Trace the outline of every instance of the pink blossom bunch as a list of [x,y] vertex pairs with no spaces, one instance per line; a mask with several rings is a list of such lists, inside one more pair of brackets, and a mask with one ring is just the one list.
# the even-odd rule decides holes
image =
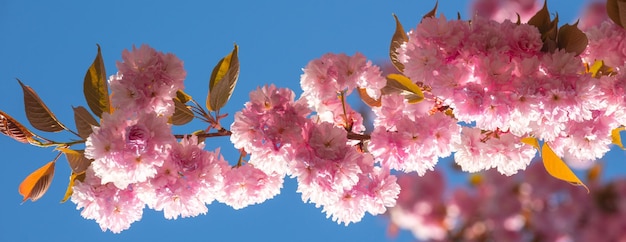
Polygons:
[[[536,27],[526,24],[517,24],[507,21],[500,23],[477,16],[470,21],[448,20],[442,16],[425,18],[415,29],[409,32],[409,40],[399,48],[399,58],[405,67],[404,73],[415,82],[421,84],[443,105],[450,107],[456,120],[475,126],[482,131],[464,130],[462,141],[450,150],[455,153],[455,158],[464,170],[473,172],[496,167],[501,173],[510,175],[524,169],[534,155],[534,150],[519,143],[522,137],[535,137],[549,143],[558,155],[573,163],[587,163],[603,156],[609,149],[611,142],[611,131],[619,126],[624,112],[611,109],[616,105],[607,101],[624,96],[623,90],[606,90],[601,87],[607,85],[605,80],[592,78],[591,74],[585,72],[583,58],[559,49],[553,52],[543,52],[541,35]],[[591,37],[590,46],[595,42]]]
[[473,176],[470,187],[459,187],[450,193],[445,193],[443,175],[438,171],[428,173],[423,177],[407,174],[398,177],[401,190],[396,207],[390,208],[387,214],[393,226],[412,231],[416,238],[425,241],[473,241],[477,240],[500,241],[619,241],[626,239],[626,207],[622,202],[626,197],[626,180],[618,179],[603,184],[596,178],[590,182],[592,194],[588,194],[583,190],[555,180],[546,173],[540,162],[534,162],[525,173],[509,177],[501,175],[494,171],[488,171]]
[[83,180],[77,180],[71,200],[80,208],[84,208],[81,213],[83,217],[96,220],[104,231],[108,229],[115,233],[128,228],[132,222],[139,220],[145,206],[163,212],[166,218],[188,217],[206,213],[207,209],[206,204],[224,197],[225,181],[238,174],[227,173],[230,169],[228,164],[219,154],[219,150],[214,152],[204,151],[204,142],[198,142],[197,136],[186,137],[177,143],[168,121],[174,111],[173,100],[177,90],[183,88],[182,82],[185,76],[185,72],[180,61],[174,55],[157,52],[145,44],[141,48],[123,52],[123,62],[118,62],[119,72],[109,79],[113,94],[111,99],[114,109],[112,113],[104,112],[99,126],[95,127],[85,143],[85,157],[93,161]]
[[373,156],[384,166],[406,172],[416,171],[423,176],[427,170],[433,170],[439,159],[451,155],[455,148],[461,141],[460,126],[455,119],[441,112],[429,113],[436,104],[430,101],[426,101],[416,104],[409,104],[406,99],[397,94],[382,96],[381,107],[372,108],[377,117],[374,121],[375,127],[372,133],[368,148]]
[[351,108],[345,99],[355,88],[359,87],[374,95],[380,95],[380,89],[386,84],[379,68],[367,61],[363,55],[327,54],[320,58],[312,61],[305,67],[301,82],[304,92],[299,100],[294,101],[295,94],[289,89],[278,89],[272,85],[260,88],[250,94],[251,101],[245,104],[244,110],[236,113],[234,122],[231,127],[232,132],[231,139],[236,148],[242,149],[250,155],[249,163],[232,169],[245,169],[257,175],[262,187],[246,187],[230,193],[243,193],[237,200],[230,201],[236,208],[262,201],[277,194],[284,176],[288,174],[298,179],[298,192],[302,193],[302,199],[323,207],[323,211],[336,222],[347,224],[360,221],[366,212],[376,215],[385,212],[386,208],[394,205],[399,188],[388,168],[376,167],[372,156],[361,149],[358,140],[347,139],[349,134],[357,135],[365,132],[362,116]]
[[183,217],[191,217],[207,213],[206,205],[225,195],[223,189],[227,175],[225,171],[230,169],[228,164],[219,154],[219,150],[212,152],[204,150],[205,143],[199,143],[196,136],[184,138],[173,146],[163,165],[159,167],[155,176],[144,183],[138,184],[136,189],[141,192],[140,196],[149,208],[164,212],[164,216],[169,219],[175,219],[179,216]]
[[142,110],[146,112],[155,112],[160,115],[171,115],[174,111],[174,104],[172,100],[175,96],[177,90],[181,90],[185,87],[183,83],[186,73],[183,67],[183,62],[174,55],[170,53],[165,54],[157,51],[147,45],[142,45],[139,49],[133,47],[132,51],[124,50],[122,54],[123,62],[117,62],[118,73],[110,78],[109,83],[114,94],[112,100],[113,107],[121,111],[130,112],[136,112]]
[[395,176],[391,175],[388,168],[375,167],[373,157],[369,154],[361,152],[348,143],[346,130],[327,122],[323,122],[319,124],[313,123],[306,127],[303,145],[295,149],[295,156],[291,166],[293,170],[292,174],[298,179],[298,192],[302,193],[303,201],[315,203],[317,207],[322,206],[328,217],[332,217],[333,221],[347,224],[360,221],[366,212],[375,215],[385,212],[386,208],[394,205],[399,189]]
[[586,62],[592,63],[596,60],[602,60],[607,66],[618,68],[623,68],[624,64],[626,61],[626,29],[619,26],[610,20],[607,20],[586,30],[586,33],[589,40],[589,43],[583,56]]
[[288,173],[287,164],[291,160],[289,150],[302,143],[302,128],[307,121],[307,117],[311,111],[303,101],[294,102],[295,94],[291,90],[284,88],[277,88],[273,85],[261,87],[250,93],[250,101],[246,103],[243,110],[235,114],[235,119],[231,127],[231,141],[237,149],[243,149],[251,155],[249,162],[268,174],[275,173],[284,175]]

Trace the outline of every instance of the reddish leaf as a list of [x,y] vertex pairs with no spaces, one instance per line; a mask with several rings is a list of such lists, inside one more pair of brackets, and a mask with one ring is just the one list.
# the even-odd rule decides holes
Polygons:
[[401,46],[404,43],[408,41],[408,37],[397,17],[395,14],[393,16],[395,20],[396,24],[396,29],[392,37],[390,47],[389,53],[391,62],[398,71],[403,72],[404,68],[404,66],[398,59],[398,50]]
[[577,27],[578,23],[577,21],[574,25],[565,24],[560,28],[558,32],[557,43],[559,48],[564,50],[568,52],[576,53],[576,56],[580,55],[585,49],[588,43],[588,39],[585,33],[584,33]]
[[21,86],[23,90],[25,110],[27,118],[33,127],[39,130],[49,132],[57,132],[65,129],[65,126],[57,120],[55,116],[48,108],[35,92],[33,89],[25,85],[18,79],[18,81]]
[[99,126],[98,121],[97,122],[90,113],[83,107],[82,106],[78,106],[73,108],[76,127],[81,138],[86,139],[93,131],[92,126]]
[[31,143],[33,137],[33,133],[23,126],[23,125],[7,114],[1,111],[0,112],[0,132],[12,138],[17,141],[24,143]]
[[43,196],[48,189],[50,185],[54,175],[54,170],[55,162],[51,161],[45,165],[35,171],[25,178],[20,185],[18,191],[23,197],[23,202],[29,199],[34,202]]
[[84,155],[84,150],[75,150],[67,148],[58,148],[56,149],[64,153],[73,172],[76,173],[82,173],[88,168],[92,161],[93,160],[87,159]]
[[194,117],[194,113],[190,110],[189,106],[185,105],[182,101],[179,100],[179,98],[174,98],[175,110],[173,114],[170,118],[170,123],[174,125],[183,125],[192,121]]
[[423,19],[431,17],[435,17],[438,6],[438,1],[437,1],[433,9],[423,16],[422,19]]
[[626,0],[607,0],[606,9],[607,9],[607,13],[610,19],[617,25],[623,28],[626,28]]

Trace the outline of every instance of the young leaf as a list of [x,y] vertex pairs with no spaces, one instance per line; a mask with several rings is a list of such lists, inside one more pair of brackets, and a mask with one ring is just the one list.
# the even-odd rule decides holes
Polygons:
[[75,150],[67,148],[58,148],[56,149],[64,153],[68,161],[70,167],[74,173],[82,173],[88,168],[92,161],[93,160],[87,159],[84,155],[84,150]]
[[237,81],[239,73],[238,46],[235,44],[233,51],[228,55],[220,60],[213,70],[209,85],[209,95],[207,96],[206,103],[207,109],[213,111],[217,111],[225,105],[231,96]]
[[422,17],[422,20],[426,18],[433,17],[435,17],[438,6],[438,1],[437,1],[433,9],[427,13]]
[[18,191],[23,197],[23,202],[29,199],[34,202],[43,196],[48,189],[51,183],[52,179],[54,175],[54,170],[55,162],[51,161],[38,169],[25,178],[20,185]]
[[403,72],[404,68],[404,66],[398,59],[398,50],[401,46],[404,43],[408,41],[408,37],[397,17],[394,13],[393,15],[396,23],[396,29],[392,37],[390,47],[389,53],[391,62],[394,66],[399,72]]
[[622,126],[623,127],[620,127],[613,129],[611,133],[612,143],[616,145],[622,149],[622,150],[626,150],[621,140],[620,131],[626,130],[626,127]]
[[542,34],[544,33],[551,28],[551,21],[549,12],[547,6],[547,1],[544,1],[544,4],[542,8],[534,15],[529,19],[528,24],[537,27]]
[[84,172],[79,174],[72,172],[69,179],[70,180],[64,196],[60,203],[62,203],[66,202],[71,196],[73,193],[73,187],[75,183],[76,180],[83,182],[85,178],[85,174]]
[[33,137],[33,133],[23,126],[23,125],[7,114],[1,111],[0,112],[0,132],[10,137],[19,142],[26,143],[31,143]]
[[110,112],[110,108],[108,88],[104,63],[101,54],[101,50],[99,44],[98,46],[97,55],[92,64],[87,71],[85,75],[83,90],[85,98],[90,109],[96,116],[101,118],[103,112]]
[[595,163],[587,172],[587,181],[592,182],[594,182],[599,181],[599,180],[601,176],[603,167],[601,163]]
[[75,123],[80,137],[84,139],[88,139],[87,138],[93,131],[92,126],[99,126],[98,122],[94,119],[92,115],[83,107],[81,106],[77,106],[79,107],[73,107]]
[[573,25],[565,24],[558,30],[558,34],[557,41],[558,48],[563,49],[568,52],[576,53],[576,56],[580,55],[585,49],[588,43],[588,39],[585,33],[584,33],[577,27],[578,21]]
[[524,137],[526,138],[522,138],[521,141],[522,143],[530,145],[537,149],[537,151],[540,151],[540,147],[537,139],[533,137]]
[[618,0],[618,2],[617,2],[620,19],[620,25],[622,28],[626,28],[626,0]]
[[194,113],[190,110],[190,108],[177,98],[174,98],[175,109],[174,113],[170,119],[170,123],[174,125],[183,125],[192,121],[194,117]]
[[589,192],[588,188],[573,172],[567,165],[565,162],[560,159],[548,145],[547,143],[544,143],[542,149],[542,157],[544,166],[547,172],[552,176],[556,178],[570,183],[574,185],[582,186]]
[[184,104],[192,100],[192,97],[183,91],[182,90],[178,90],[176,94],[177,94],[176,98],[177,98]]
[[368,95],[365,88],[364,88],[358,87],[360,88],[357,88],[359,96],[364,103],[371,107],[380,107],[381,105],[381,100],[379,99],[372,98],[372,97]]
[[[418,103],[424,99],[424,95],[420,87],[411,81],[408,77],[398,74],[389,74],[387,77],[387,81],[390,86],[393,86],[403,90],[410,93],[408,99],[409,103]],[[415,94],[411,96],[410,94]]]
[[617,25],[623,28],[626,28],[626,1],[624,0],[608,0],[606,4],[606,7],[607,13],[610,19]]
[[608,66],[604,64],[605,63],[601,60],[597,60],[590,66],[586,63],[585,62],[586,71],[587,73],[591,73],[592,77],[596,78],[600,78],[603,76],[613,76],[617,74],[614,68]]
[[55,116],[48,108],[45,104],[39,97],[32,88],[23,84],[19,79],[17,79],[23,90],[24,102],[26,115],[29,121],[33,127],[39,130],[49,132],[57,132],[65,129],[65,126],[57,120]]

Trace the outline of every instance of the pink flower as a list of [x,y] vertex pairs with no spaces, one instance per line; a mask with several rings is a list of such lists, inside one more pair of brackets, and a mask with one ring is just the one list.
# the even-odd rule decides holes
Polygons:
[[217,200],[230,206],[236,209],[240,209],[255,204],[261,203],[279,194],[283,183],[283,176],[275,174],[267,174],[251,165],[248,164],[234,167],[224,172],[224,192]]
[[362,54],[357,53],[353,56],[348,56],[344,54],[334,54],[330,53],[308,63],[307,66],[303,69],[304,73],[301,77],[301,87],[304,92],[302,95],[308,102],[309,107],[317,109],[317,105],[325,100],[336,98],[339,93],[349,94],[358,86],[365,88],[368,93],[376,97],[380,94],[380,89],[385,86],[386,81],[381,75],[381,71],[377,66],[373,66]]
[[183,68],[183,63],[177,57],[172,54],[164,54],[155,50],[147,45],[143,45],[138,49],[133,46],[132,51],[125,50],[122,54],[123,62],[116,62],[119,72],[110,78],[109,82],[114,95],[112,95],[112,103],[114,107],[120,111],[129,112],[155,112],[160,115],[170,116],[174,111],[173,100],[178,90],[184,89],[183,80],[185,79],[186,73]]
[[264,150],[270,150],[278,151],[283,145],[301,142],[301,127],[307,122],[305,117],[311,112],[303,103],[298,102],[294,102],[294,94],[291,90],[284,88],[279,89],[272,85],[262,87],[250,93],[251,101],[246,104],[243,110],[235,114],[235,120],[231,126],[231,141],[236,148],[243,148],[250,153],[261,152]]
[[210,152],[203,150],[205,143],[197,143],[197,136],[183,138],[180,143],[173,146],[168,158],[163,165],[159,168],[156,176],[148,181],[150,182],[139,189],[142,193],[142,198],[150,208],[164,212],[164,216],[169,219],[175,219],[179,216],[183,217],[191,217],[207,213],[207,208],[205,204],[209,204],[218,197],[222,196],[223,180],[223,170],[229,169],[227,162],[222,159],[219,154],[219,150],[215,152]]
[[175,139],[171,132],[169,125],[164,117],[157,117],[154,113],[142,114],[138,117],[131,119],[120,112],[116,112],[112,115],[104,114],[100,127],[94,127],[94,131],[88,138],[86,142],[85,154],[86,158],[94,159],[92,165],[96,176],[102,179],[103,184],[111,182],[121,189],[125,189],[129,184],[146,181],[147,179],[155,176],[158,167],[162,165],[168,154],[169,150]]
[[583,54],[586,62],[591,64],[597,60],[603,60],[605,64],[611,67],[621,67],[626,60],[626,34],[626,30],[611,21],[606,21],[601,24],[590,28],[585,32],[589,41],[588,46]]
[[141,219],[145,204],[139,199],[136,192],[132,188],[124,189],[119,189],[111,183],[103,183],[94,173],[91,167],[87,169],[85,177],[83,181],[77,180],[74,186],[71,201],[77,205],[77,209],[83,208],[81,215],[87,219],[94,219],[100,226],[103,231],[110,230],[114,233],[119,233],[123,230],[128,229],[132,223]]

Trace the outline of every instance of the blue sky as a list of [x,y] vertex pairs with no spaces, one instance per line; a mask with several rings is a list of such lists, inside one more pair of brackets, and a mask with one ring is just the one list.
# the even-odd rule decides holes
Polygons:
[[[407,30],[413,28],[424,14],[433,7],[435,0],[294,1],[180,1],[175,4],[169,1],[17,1],[2,0],[0,7],[0,109],[30,127],[24,114],[21,90],[15,78],[19,78],[34,89],[61,121],[73,128],[72,106],[86,105],[82,93],[82,81],[86,70],[96,54],[96,44],[100,44],[108,75],[115,73],[115,62],[121,59],[121,51],[144,43],[164,52],[172,52],[184,61],[187,72],[186,91],[200,101],[204,101],[212,68],[218,60],[231,51],[234,43],[238,44],[241,69],[238,85],[225,111],[232,115],[244,105],[250,91],[263,84],[274,83],[279,86],[292,88],[299,95],[299,76],[307,62],[328,52],[343,52],[350,55],[358,51],[375,61],[387,59],[389,41],[394,29],[392,13],[397,14]],[[366,216],[362,222],[345,227],[325,218],[320,209],[302,202],[294,181],[288,178],[280,196],[261,204],[238,210],[216,203],[209,205],[209,214],[193,218],[166,220],[161,213],[146,209],[142,220],[133,224],[130,229],[119,234],[103,233],[94,221],[83,219],[72,202],[60,204],[69,176],[69,168],[63,157],[57,164],[55,178],[47,194],[37,202],[22,203],[17,188],[22,179],[55,156],[52,150],[27,146],[2,135],[0,150],[2,157],[0,176],[0,241],[140,241],[399,241],[413,241],[411,234],[403,231],[395,240],[386,237],[387,220],[383,217]],[[551,0],[550,12],[558,11],[561,19],[571,22],[578,13],[583,1]],[[440,0],[440,11],[447,16],[455,16],[458,10],[466,20],[468,1]],[[204,127],[201,122],[177,129],[177,133],[188,133]],[[207,140],[207,147],[212,150],[227,139]],[[238,155],[225,148],[225,159],[235,161]],[[70,136],[63,134],[53,134],[44,136],[66,141]],[[224,124],[229,124],[233,119],[226,119]],[[623,160],[624,154],[616,156]]]

